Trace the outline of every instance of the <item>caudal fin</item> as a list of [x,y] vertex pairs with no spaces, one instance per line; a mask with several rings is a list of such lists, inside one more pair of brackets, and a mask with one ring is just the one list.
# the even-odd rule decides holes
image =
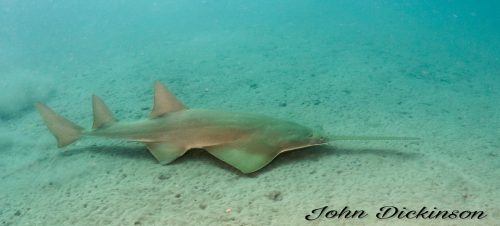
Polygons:
[[83,128],[79,126],[65,118],[59,115],[51,109],[42,103],[39,102],[35,104],[37,109],[41,115],[46,125],[52,134],[56,137],[58,144],[58,148],[64,147],[78,140],[81,136]]

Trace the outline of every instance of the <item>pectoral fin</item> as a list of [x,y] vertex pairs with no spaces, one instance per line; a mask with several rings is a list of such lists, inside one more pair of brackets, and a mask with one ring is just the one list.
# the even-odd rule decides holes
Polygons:
[[250,173],[258,170],[262,168],[272,161],[278,154],[280,152],[264,145],[255,144],[251,145],[240,145],[218,146],[206,148],[208,152],[217,158],[238,169],[239,170],[244,173]]
[[162,164],[167,164],[173,161],[184,154],[186,152],[185,148],[176,145],[165,143],[145,143],[148,149],[155,158]]

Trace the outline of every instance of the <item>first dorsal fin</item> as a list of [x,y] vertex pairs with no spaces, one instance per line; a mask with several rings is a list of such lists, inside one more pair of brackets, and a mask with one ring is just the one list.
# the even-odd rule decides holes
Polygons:
[[153,109],[150,115],[150,118],[155,118],[171,112],[181,111],[187,108],[159,81],[156,81],[154,87],[154,104]]
[[108,126],[116,122],[118,121],[114,118],[114,117],[111,112],[102,100],[102,99],[95,95],[92,96],[93,114],[93,129],[96,129]]

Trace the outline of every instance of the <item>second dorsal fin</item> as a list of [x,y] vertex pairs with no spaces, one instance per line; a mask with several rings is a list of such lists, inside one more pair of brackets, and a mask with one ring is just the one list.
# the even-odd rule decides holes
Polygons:
[[153,109],[150,115],[150,118],[155,118],[166,114],[172,112],[180,111],[186,109],[186,107],[167,89],[160,81],[156,81],[154,87],[154,104]]
[[102,100],[102,99],[95,95],[92,96],[93,114],[93,129],[96,129],[108,126],[118,121],[114,118],[114,117],[111,112]]

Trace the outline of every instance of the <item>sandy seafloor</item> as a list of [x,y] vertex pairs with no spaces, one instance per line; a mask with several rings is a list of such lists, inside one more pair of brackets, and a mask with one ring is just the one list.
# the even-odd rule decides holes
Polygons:
[[[228,15],[199,10],[203,16],[214,15],[211,20],[188,20],[189,15],[176,20],[145,25],[134,31],[130,26],[140,16],[133,13],[151,8],[130,10],[133,16],[120,23],[80,15],[73,29],[58,17],[68,17],[66,13],[41,20],[60,22],[35,29],[37,24],[33,18],[18,23],[35,23],[23,30],[11,24],[1,32],[15,35],[2,44],[6,50],[1,57],[1,71],[10,90],[17,94],[2,103],[4,109],[13,109],[1,120],[0,147],[0,225],[313,225],[500,225],[500,132],[499,34],[489,30],[481,14],[455,8],[430,12],[440,23],[426,22],[426,11],[410,15],[394,5],[356,5],[332,10],[313,19],[304,19],[312,10],[302,5],[290,6],[290,12],[280,12],[273,22],[262,18],[273,14],[269,11],[257,11],[258,4],[233,9],[236,13]],[[250,175],[243,175],[203,151],[190,152],[170,165],[162,166],[156,162],[143,145],[116,140],[84,139],[61,151],[56,148],[55,141],[30,105],[17,111],[14,103],[34,101],[32,87],[37,87],[45,102],[63,115],[88,128],[92,121],[90,96],[94,93],[102,97],[120,120],[134,120],[148,115],[152,104],[152,83],[161,79],[188,107],[259,113],[293,121],[337,135],[392,135],[421,137],[421,141],[344,141],[283,154],[262,170]],[[440,209],[483,210],[489,215],[483,220],[378,220],[373,215],[384,205],[413,208],[436,207]],[[361,220],[334,220],[324,219],[308,222],[303,217],[312,210],[326,205],[338,209],[347,206],[368,211],[370,216]],[[239,18],[240,23],[224,21],[226,16]],[[467,19],[485,26],[480,27],[467,24]],[[103,18],[107,11],[96,11]],[[170,11],[183,10],[182,5]],[[39,38],[29,39],[31,33]]]

